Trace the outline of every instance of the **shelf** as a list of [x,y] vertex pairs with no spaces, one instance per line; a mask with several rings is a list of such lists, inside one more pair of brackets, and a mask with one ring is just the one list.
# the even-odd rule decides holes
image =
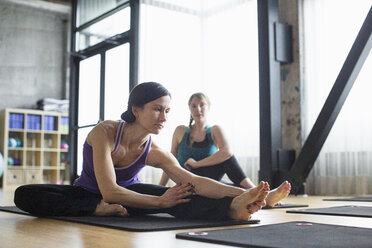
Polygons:
[[9,129],[9,132],[18,132],[22,133],[26,131],[23,129]]
[[39,133],[40,134],[44,132],[41,130],[26,129],[25,131],[24,129],[24,132],[31,133],[35,133],[35,134]]
[[44,134],[50,134],[63,135],[57,131],[44,131]]
[[23,166],[23,169],[30,169],[41,170],[42,169],[41,165],[33,165],[35,166],[31,165],[27,165]]
[[43,151],[46,152],[58,152],[61,150],[57,148],[44,148]]
[[2,128],[0,130],[0,151],[4,154],[4,159],[7,164],[4,169],[4,179],[2,182],[3,189],[9,186],[13,187],[24,184],[41,183],[55,183],[68,182],[69,176],[67,172],[69,167],[68,160],[68,145],[69,141],[68,126],[68,115],[56,112],[36,110],[18,109],[6,109],[0,112],[0,121]]
[[43,170],[57,170],[62,168],[55,166],[43,166]]
[[22,151],[25,149],[23,148],[8,148],[9,151]]
[[33,152],[40,152],[46,150],[42,148],[37,148],[27,147],[20,150],[23,150]]
[[7,168],[13,170],[22,170],[23,168],[23,166],[9,166],[8,164]]

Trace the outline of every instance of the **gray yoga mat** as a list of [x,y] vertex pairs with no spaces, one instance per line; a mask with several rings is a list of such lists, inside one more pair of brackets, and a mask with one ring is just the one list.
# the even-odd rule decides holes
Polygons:
[[[311,214],[326,215],[348,216],[355,217],[367,217],[372,218],[372,207],[350,205],[346,206],[342,206],[323,208],[317,208],[289,210],[285,211],[288,213]],[[371,243],[372,245],[372,240]]]
[[[54,219],[91,225],[111,228],[129,231],[141,232],[144,231],[159,231],[183,229],[214,227],[238,225],[259,223],[259,220],[239,221],[229,220],[225,221],[197,220],[190,220],[175,218],[167,214],[153,214],[155,215],[135,216],[130,217],[108,216],[103,217],[95,216],[90,216],[72,217],[68,216],[50,217],[44,217],[47,218]],[[31,215],[13,206],[0,206],[0,211],[4,211],[18,214]]]
[[350,201],[367,202],[372,202],[372,196],[357,196],[359,197],[345,198],[341,198],[327,199],[323,199],[323,201]]
[[231,229],[224,229],[209,231],[188,232],[176,234],[176,238],[225,245],[244,247],[256,247],[295,248],[310,247],[308,248],[321,247],[371,247],[371,241],[372,229],[323,224],[308,222],[286,222],[286,223]]
[[284,204],[282,205],[276,205],[272,207],[264,207],[261,209],[274,209],[289,208],[307,207],[310,205],[302,204]]

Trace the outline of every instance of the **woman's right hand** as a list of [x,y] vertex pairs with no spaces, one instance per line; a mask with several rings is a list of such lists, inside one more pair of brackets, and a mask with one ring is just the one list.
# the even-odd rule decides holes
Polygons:
[[195,159],[191,158],[189,158],[184,164],[185,168],[190,171],[193,169],[197,168],[196,164],[197,162]]
[[163,195],[159,197],[159,207],[162,208],[169,208],[179,204],[188,202],[192,199],[184,199],[189,196],[193,193],[193,186],[190,184],[178,184],[168,189]]

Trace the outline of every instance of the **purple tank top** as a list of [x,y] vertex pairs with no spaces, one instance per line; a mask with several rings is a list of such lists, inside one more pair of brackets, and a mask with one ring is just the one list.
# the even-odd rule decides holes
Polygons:
[[[131,185],[136,183],[140,183],[138,176],[138,174],[145,165],[151,146],[151,135],[148,140],[145,147],[139,157],[132,163],[128,166],[123,168],[115,168],[116,180],[117,184],[125,188]],[[74,183],[75,186],[80,186],[92,192],[100,194],[100,190],[99,190],[95,175],[93,163],[93,151],[92,146],[85,141],[83,149],[83,169],[80,177],[75,180]],[[117,151],[121,138],[125,122],[121,121],[118,128],[115,140],[115,144],[114,149],[111,153],[112,156]]]

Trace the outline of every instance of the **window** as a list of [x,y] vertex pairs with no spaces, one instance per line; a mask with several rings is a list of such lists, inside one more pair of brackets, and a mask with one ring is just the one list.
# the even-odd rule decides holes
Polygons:
[[76,33],[76,44],[77,50],[82,50],[103,41],[110,42],[115,42],[110,40],[111,37],[129,30],[130,28],[130,8],[125,8],[105,18],[82,29]]
[[[160,145],[169,151],[174,128],[179,125],[188,125],[190,116],[187,104],[191,94],[201,91],[207,94],[211,100],[210,123],[222,126],[228,138],[233,151],[247,174],[253,181],[257,181],[259,162],[259,106],[258,71],[258,51],[257,10],[256,1],[231,1],[227,0],[211,1],[149,1],[143,0],[141,5],[140,58],[140,82],[149,81],[156,81],[166,86],[172,95],[172,102],[171,111],[165,129],[155,138]],[[143,178],[155,183],[159,182],[159,171],[143,173]]]
[[79,0],[78,3],[78,7],[76,11],[77,13],[77,17],[78,17],[76,22],[77,26],[80,26],[100,16],[105,13],[110,11],[116,8],[121,6],[124,3],[128,1],[124,0],[104,0],[106,1],[98,0]]
[[125,0],[109,0],[105,1],[95,0],[77,0],[73,8],[76,17],[71,38],[73,61],[71,65],[72,97],[70,104],[72,111],[70,141],[73,145],[71,160],[73,167],[71,171],[71,178],[73,179],[80,175],[82,167],[82,150],[87,134],[100,121],[107,119],[118,120],[125,108],[130,89],[130,80],[134,85],[138,66],[134,61],[138,61],[136,48],[138,27],[132,21],[138,19],[138,2]]
[[79,126],[83,126],[98,122],[100,118],[100,112],[99,114],[100,106],[100,55],[96,55],[80,62],[79,85],[79,92],[78,111],[79,115],[78,122]]
[[126,43],[122,45],[107,51],[106,54],[105,93],[105,110],[104,119],[112,120],[116,120],[120,119],[121,114],[126,110],[129,94],[129,45],[130,44]]
[[[372,132],[371,128],[372,122],[372,115],[367,106],[372,105],[370,94],[372,90],[371,82],[372,74],[372,57],[369,55],[327,139],[307,181],[307,188],[310,194],[341,194],[372,194],[370,184],[372,177]],[[365,18],[372,5],[372,0],[361,0],[356,4],[351,1],[343,0],[338,1],[332,0],[304,0],[304,26],[305,62],[303,122],[303,132],[306,136],[310,131],[336,79]]]

